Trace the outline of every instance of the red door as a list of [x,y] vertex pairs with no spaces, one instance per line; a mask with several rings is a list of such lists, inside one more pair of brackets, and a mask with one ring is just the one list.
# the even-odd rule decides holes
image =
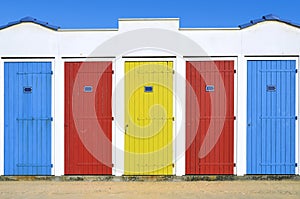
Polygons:
[[112,147],[111,143],[112,127],[112,113],[111,109],[112,87],[112,62],[67,62],[65,65],[65,174],[73,175],[71,174],[92,175],[101,174],[105,175],[112,174]]
[[187,81],[186,90],[186,149],[186,174],[233,174],[234,164],[234,78],[234,61],[200,61],[196,62],[187,62],[186,69],[186,77]]

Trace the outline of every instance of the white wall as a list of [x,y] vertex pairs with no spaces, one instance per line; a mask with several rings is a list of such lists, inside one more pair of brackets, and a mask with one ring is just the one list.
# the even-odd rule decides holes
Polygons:
[[242,45],[241,54],[248,55],[292,55],[299,55],[299,50],[300,39],[299,35],[300,33],[300,29],[286,24],[272,21],[264,22],[248,28],[241,31],[242,37],[241,35],[242,41],[241,39]]
[[55,57],[58,50],[57,36],[57,32],[40,26],[35,24],[29,23],[25,23],[16,25],[6,29],[0,30],[0,56],[3,57],[21,57],[19,56],[26,57]]
[[153,18],[154,19],[149,19],[145,18],[147,19],[119,19],[119,30],[120,32],[136,30],[137,29],[153,28],[162,29],[172,30],[177,31],[179,28],[179,19],[177,18],[157,19]]
[[[161,29],[163,33],[178,35],[178,37],[171,36],[159,38],[149,34],[145,36],[139,35],[143,40],[160,39],[170,40],[170,43],[175,43],[173,47],[182,48],[177,50],[184,56],[200,56],[198,49],[194,46],[199,46],[209,56],[227,56],[250,55],[299,55],[300,49],[299,45],[300,41],[300,29],[283,23],[271,21],[264,22],[242,30],[236,29],[179,29],[177,20],[157,20],[151,21],[131,20],[119,21],[120,30],[63,30],[55,31],[30,23],[24,23],[0,30],[0,53],[1,57],[18,57],[22,56],[37,57],[55,57],[55,55],[62,57],[85,57],[90,55],[105,56],[118,56],[115,54],[107,54],[103,51],[99,54],[93,54],[94,50],[102,46],[109,41],[113,40],[114,44],[113,48],[124,48],[124,44],[128,45],[127,41],[120,40],[121,36],[138,31],[142,30],[150,33],[154,30]],[[138,35],[132,35],[137,37],[128,43],[134,43],[134,40],[139,40]],[[156,42],[151,41],[158,45],[166,41],[161,40]],[[182,42],[189,42],[188,46]]]
[[64,129],[65,125],[64,116],[64,110],[65,106],[64,101],[64,75],[64,60],[62,60],[59,56],[55,56],[55,61],[52,67],[53,73],[53,78],[52,80],[54,85],[53,90],[54,90],[53,97],[53,124],[52,128],[54,131],[54,136],[52,139],[53,141],[52,146],[54,146],[54,149],[52,151],[53,169],[53,175],[59,176],[64,174]]
[[[65,58],[76,58],[95,57],[104,58],[110,56],[114,63],[115,73],[113,86],[115,90],[124,75],[124,60],[121,56],[134,57],[165,56],[176,56],[176,71],[180,76],[185,77],[185,58],[190,57],[225,57],[234,59],[237,71],[236,88],[236,113],[237,117],[235,129],[236,146],[235,150],[236,166],[235,174],[240,175],[246,174],[246,134],[247,62],[248,56],[294,56],[299,57],[300,49],[300,29],[279,22],[267,21],[245,29],[179,29],[179,19],[125,19],[119,21],[119,30],[64,30],[54,31],[32,23],[24,23],[0,30],[0,57],[18,58],[31,57],[39,58],[48,57],[56,58],[53,66],[54,76],[54,98],[53,102],[54,112],[54,151],[53,155],[54,165],[53,175],[63,175],[64,171],[64,66]],[[123,175],[124,158],[117,148],[123,149],[124,142],[122,129],[113,121],[113,143],[117,146],[113,150],[113,161],[116,166],[113,171],[113,175]],[[184,175],[185,167],[185,157],[179,152],[185,144],[185,132],[177,132],[180,138],[175,144],[175,175]],[[3,104],[0,109],[0,160],[3,160],[4,148],[4,110]],[[114,117],[123,117],[122,108],[122,93],[118,93],[113,100],[113,104],[115,111]],[[177,78],[175,93],[183,98],[182,103],[185,103],[185,91],[180,82]],[[3,67],[4,60],[0,58],[0,88],[4,88]],[[299,134],[297,130],[297,164],[300,159]],[[3,89],[0,89],[0,105],[4,102]],[[3,161],[0,161],[0,175],[3,175]],[[177,110],[181,108],[176,104],[175,109],[176,114],[180,114]],[[182,121],[186,121],[183,113]],[[297,94],[297,108],[299,100]],[[118,118],[122,123],[122,118]],[[298,175],[300,170],[298,166]],[[185,109],[181,110],[185,113]]]

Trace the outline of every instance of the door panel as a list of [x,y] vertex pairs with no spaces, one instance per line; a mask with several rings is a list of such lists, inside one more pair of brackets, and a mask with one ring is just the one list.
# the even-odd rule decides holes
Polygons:
[[173,175],[173,146],[172,142],[173,128],[173,62],[125,62],[125,136],[125,175]]
[[112,147],[111,143],[112,135],[112,113],[111,108],[112,86],[112,62],[67,62],[65,65],[65,174],[73,174],[90,175],[103,174],[107,175],[112,174]]
[[247,130],[247,174],[295,174],[295,86],[296,62],[291,60],[278,60],[276,61],[248,61],[248,80],[247,103],[247,121],[248,125]]
[[233,174],[234,162],[234,61],[198,61],[196,62],[187,62],[186,69],[186,77],[187,81],[186,90],[186,145],[187,149],[186,154],[186,174]]
[[51,124],[52,120],[51,113],[51,76],[52,74],[50,62],[7,62],[4,64],[5,76],[5,93],[4,98],[5,108],[5,123],[4,138],[5,142],[4,157],[4,175],[51,175],[51,170],[52,166],[51,161]]

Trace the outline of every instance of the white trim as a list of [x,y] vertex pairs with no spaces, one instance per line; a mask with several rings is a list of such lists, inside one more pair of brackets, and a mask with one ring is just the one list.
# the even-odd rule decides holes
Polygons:
[[[57,162],[58,168],[57,166],[56,174],[57,176],[62,175],[64,175],[64,146],[65,148],[64,138],[65,132],[64,127],[65,117],[64,119],[65,109],[65,98],[64,100],[65,93],[64,86],[63,87],[61,85],[57,85],[58,88],[60,93],[57,98],[59,104],[62,105],[61,101],[62,103],[63,101],[63,106],[56,110],[59,112],[58,116],[60,116],[60,121],[63,121],[56,127],[59,129],[58,132],[64,132],[60,134],[59,133],[59,138],[57,138],[57,142],[61,143],[55,147],[59,149],[57,149],[56,152]],[[58,59],[60,63],[59,72],[60,76],[59,78],[55,77],[60,80],[57,82],[62,82],[65,86],[64,72],[65,74],[65,63],[86,62],[112,62],[112,70],[116,72],[116,63],[115,58],[75,58],[77,57],[72,58],[68,57],[70,58],[57,58],[57,61]],[[115,130],[116,132],[116,119],[112,122],[112,149],[111,147],[112,153],[112,164],[115,165],[116,159],[116,149],[115,145],[116,135]],[[114,91],[116,83],[116,79],[115,75],[112,75],[112,92]],[[115,167],[116,166],[112,167],[112,175],[116,175],[117,173]],[[115,107],[116,101],[117,100],[112,98],[112,108]],[[113,115],[111,115],[115,118],[117,118]],[[114,114],[114,112],[111,113]]]
[[[8,63],[25,62],[50,62],[51,64],[51,70],[54,72],[55,59],[38,59],[40,58],[34,59],[19,59],[15,58],[17,59],[2,59],[0,63],[3,68],[3,89],[4,87],[4,63]],[[51,164],[53,164],[53,166],[51,169],[51,175],[54,175],[54,171],[55,163],[54,159],[55,155],[54,153],[55,139],[55,120],[53,119],[51,126]],[[55,104],[54,97],[55,93],[54,84],[55,79],[54,77],[54,73],[53,74],[51,78],[51,88],[52,86],[51,93],[51,117],[55,118],[54,112],[55,108]],[[0,153],[3,157],[3,166],[0,162],[0,168],[1,170],[1,165],[3,168],[3,176],[4,174],[4,139],[0,142],[0,146],[1,148],[1,142],[3,142],[3,153],[1,153],[1,149],[0,149]],[[1,98],[3,100],[2,105],[3,103],[3,114],[1,114],[3,118],[2,120],[4,124],[4,90],[4,89],[1,90],[2,94],[0,100],[1,102]],[[4,137],[4,125],[3,126],[3,139]],[[0,75],[0,80],[1,78],[1,73]],[[1,117],[0,115],[0,119],[1,121]],[[0,130],[0,134],[1,136],[1,132]],[[2,174],[1,172],[0,175]],[[1,159],[1,155],[0,156]]]
[[[177,168],[177,160],[176,162],[177,154],[177,149],[178,151],[177,143],[173,141],[177,140],[175,139],[177,136],[178,117],[177,110],[177,104],[176,97],[177,91],[176,93],[177,83],[177,79],[175,73],[173,75],[172,81],[173,80],[173,116],[175,120],[174,122],[173,120],[173,129],[172,140],[173,148],[172,150],[173,154],[172,159],[173,165],[174,165],[172,174],[176,174]],[[176,57],[173,62],[172,60],[173,67],[173,71],[177,71],[177,62]]]
[[238,116],[238,58],[235,58],[234,61],[234,70],[237,72],[234,75],[234,115],[236,118],[236,120],[234,120],[234,161],[235,165],[234,170],[234,174],[237,175],[237,169],[238,161],[237,157],[238,143],[237,145],[238,137],[238,124],[237,120]]
[[20,58],[22,59],[15,58],[11,59],[10,58],[6,59],[2,59],[3,64],[4,63],[8,62],[12,63],[19,62],[52,62],[50,63],[54,62],[55,58],[54,57],[52,58],[44,58],[40,57],[42,58],[25,59]]
[[115,58],[112,62],[112,69],[114,72],[114,74],[112,76],[112,99],[111,103],[112,112],[112,116],[114,119],[112,122],[112,150],[111,148],[112,154],[112,165],[113,163],[112,170],[112,175],[116,175],[117,174],[117,170],[115,166],[116,164],[116,129],[116,117],[113,110],[116,110],[116,98],[113,98],[113,91],[115,90],[116,86],[117,79],[116,74],[116,62]]
[[247,64],[247,61],[255,60],[260,61],[270,61],[285,60],[283,61],[288,60],[295,60],[297,63],[298,57],[299,56],[291,56],[293,57],[287,56],[277,56],[279,57],[273,56],[275,57],[271,56],[273,57],[267,56],[261,56],[253,57],[244,56],[244,57],[246,61]]
[[53,124],[55,124],[53,130],[54,130],[54,134],[53,139],[54,139],[53,152],[54,156],[53,163],[54,165],[53,170],[54,168],[53,173],[55,176],[59,176],[64,175],[64,148],[65,150],[64,143],[64,121],[64,110],[65,106],[64,93],[64,62],[58,57],[57,57],[53,66],[53,80],[52,78],[54,92],[52,96],[53,96],[53,100],[54,104],[53,108]]
[[215,57],[184,57],[184,58],[187,62],[198,61],[232,61],[236,62],[237,61],[237,57],[239,56],[229,56],[225,57],[219,56],[219,57],[217,56]]
[[96,57],[90,57],[92,58],[86,57],[83,58],[79,57],[70,57],[66,58],[58,58],[62,60],[63,64],[67,62],[69,63],[76,62],[108,62],[110,61],[112,62],[116,59],[113,57],[102,57],[104,58],[98,57],[100,58]]
[[112,100],[114,104],[113,105],[113,109],[115,129],[112,136],[114,141],[112,142],[113,144],[113,149],[114,153],[113,156],[115,161],[112,163],[114,164],[113,171],[113,175],[118,176],[122,176],[124,173],[124,151],[125,147],[124,122],[124,110],[125,104],[124,106],[125,96],[124,87],[125,87],[124,83],[124,78],[125,74],[124,69],[124,62],[121,58],[115,60],[115,75],[114,79],[115,83],[112,88],[113,93]]
[[246,134],[247,128],[247,63],[244,58],[244,57],[240,55],[237,59],[237,81],[235,95],[237,95],[237,102],[236,106],[237,112],[236,129],[236,151],[235,149],[236,157],[236,175],[238,176],[242,176],[246,174],[246,148],[247,138]]
[[[260,60],[263,61],[267,60],[268,61],[289,60],[296,61],[296,68],[299,72],[299,59],[300,59],[298,55],[296,55],[291,57],[287,56],[281,57],[283,56],[273,57],[268,56],[262,57],[244,57],[246,69],[246,73],[247,72],[248,64],[247,66],[247,61],[255,60],[260,61]],[[300,174],[299,162],[300,158],[299,143],[300,143],[299,132],[299,119],[296,121],[295,128],[295,161],[298,165],[298,167],[295,167],[295,174],[298,175]],[[295,107],[295,111],[296,115],[299,118],[300,109],[299,108],[299,77],[299,76],[297,72],[296,74],[295,91],[296,89],[295,97],[296,95],[295,103],[296,101]],[[246,82],[246,91],[248,87],[247,86],[247,79]],[[245,156],[247,156],[247,152],[245,149]],[[245,128],[246,134],[247,136],[247,128]],[[246,105],[246,111],[247,109],[247,103]],[[247,98],[246,96],[246,100],[247,102]],[[246,175],[246,171],[245,169],[245,173]],[[248,159],[244,160],[247,161],[247,160]],[[246,120],[247,122],[247,117]],[[247,139],[246,142],[247,144]]]
[[185,163],[186,141],[186,88],[186,62],[182,57],[178,57],[177,60],[176,68],[175,73],[176,82],[175,89],[175,93],[174,98],[175,96],[174,104],[176,105],[175,110],[176,111],[175,120],[177,125],[175,130],[175,143],[176,147],[175,156],[175,175],[177,176],[181,176],[185,175]]
[[[122,58],[117,65],[117,68],[119,68],[118,73],[120,73],[121,68],[123,69],[122,76],[120,74],[117,76],[119,81],[122,79],[125,81],[125,71],[125,62],[135,61],[142,62],[152,62],[150,61],[159,62],[165,62],[169,61],[173,62],[173,69],[174,71],[177,67],[177,59],[175,58],[154,58],[141,57],[137,58]],[[118,134],[122,133],[122,137],[118,135],[117,147],[121,147],[122,145],[123,153],[121,158],[119,153],[118,155],[120,156],[115,158],[119,161],[118,166],[117,164],[118,168],[122,168],[122,174],[124,174],[124,163],[125,159],[124,154],[125,148],[125,136],[123,130],[119,129],[119,133],[117,129]],[[121,116],[117,112],[115,113],[121,117],[122,117],[121,121],[125,121],[125,116],[124,111],[126,110],[121,111],[118,109],[122,108],[125,109],[124,102],[125,104],[125,85],[123,85],[124,92],[122,98],[118,97],[118,102],[116,106],[120,108],[117,108],[114,110],[122,112]],[[173,114],[175,118],[175,122],[173,122],[173,141],[176,136],[177,132],[176,133],[177,128],[176,113],[176,97],[177,96],[173,95]],[[173,169],[173,174],[175,174],[176,170],[176,156],[177,158],[176,149],[176,143],[173,142],[173,154],[172,156],[175,167]],[[176,93],[176,78],[173,77],[173,92]],[[121,160],[124,162],[120,163],[120,161]],[[122,140],[122,144],[120,143]],[[122,125],[124,126],[125,123]]]
[[56,168],[55,160],[55,156],[56,156],[55,152],[55,148],[56,140],[55,141],[56,133],[55,129],[56,127],[56,122],[55,107],[56,103],[55,102],[55,98],[56,94],[55,89],[56,91],[55,85],[56,80],[55,75],[56,64],[54,59],[51,63],[51,69],[53,72],[52,76],[51,77],[51,86],[52,90],[51,97],[51,103],[52,101],[51,108],[51,116],[53,119],[51,129],[52,133],[51,134],[51,162],[53,166],[51,169],[51,174],[54,175],[55,175],[55,166]]
[[157,57],[159,58],[153,57],[136,57],[138,58],[134,57],[132,58],[128,57],[122,58],[122,60],[124,63],[125,65],[125,62],[135,62],[133,61],[140,62],[165,62],[170,61],[168,62],[172,61],[174,62],[176,61],[176,57],[174,55],[174,59],[172,56],[172,58],[166,57],[167,58],[161,57]]
[[233,128],[234,134],[234,141],[233,145],[234,151],[234,162],[236,165],[236,167],[234,167],[234,174],[237,175],[238,173],[237,167],[239,159],[237,156],[238,144],[238,120],[238,86],[238,57],[192,57],[190,58],[185,58],[186,62],[191,62],[196,61],[194,62],[200,61],[198,62],[205,61],[234,61],[234,70],[236,70],[237,72],[235,75],[234,73],[234,115],[236,118],[236,120],[234,120],[234,130]]

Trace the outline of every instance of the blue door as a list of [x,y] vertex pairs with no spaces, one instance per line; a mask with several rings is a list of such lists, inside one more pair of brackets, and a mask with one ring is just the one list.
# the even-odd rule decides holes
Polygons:
[[4,175],[51,175],[51,123],[52,119],[51,114],[51,62],[8,62],[4,64],[5,77],[4,104],[5,118],[4,141]]
[[248,125],[247,130],[247,174],[295,174],[295,125],[296,121],[295,106],[295,90],[296,62],[289,60],[282,60],[280,61],[248,61],[248,71],[247,110],[247,121]]

